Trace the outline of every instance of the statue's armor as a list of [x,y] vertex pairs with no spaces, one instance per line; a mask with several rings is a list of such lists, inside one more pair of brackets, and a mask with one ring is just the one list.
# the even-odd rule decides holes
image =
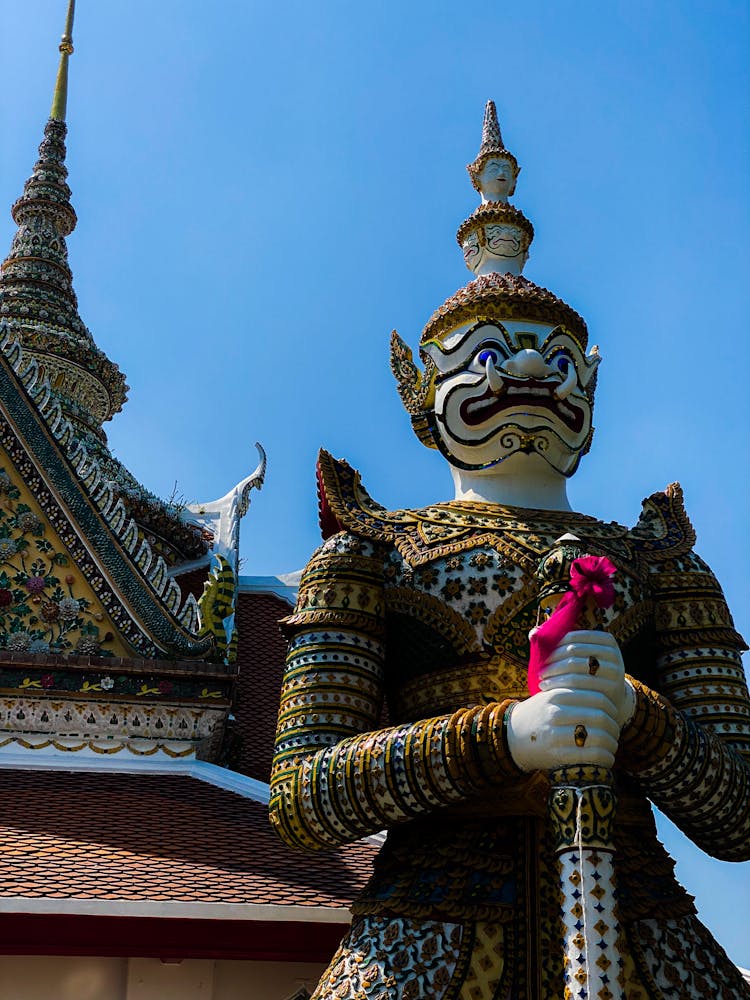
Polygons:
[[747,856],[750,833],[750,708],[740,657],[744,642],[735,630],[718,583],[693,550],[694,536],[677,485],[647,499],[635,529],[570,512],[530,510],[454,501],[412,511],[387,512],[372,501],[349,466],[323,455],[321,461],[321,521],[328,538],[306,567],[295,612],[285,622],[292,639],[282,697],[272,791],[272,818],[288,842],[319,849],[389,828],[373,877],[354,904],[355,923],[314,996],[349,998],[562,998],[562,956],[557,912],[559,887],[546,808],[548,781],[542,774],[521,774],[509,755],[503,727],[509,701],[527,697],[528,632],[537,621],[539,589],[535,568],[563,533],[574,532],[586,553],[606,556],[617,566],[615,605],[599,612],[601,625],[616,637],[636,688],[636,713],[623,730],[615,771],[618,803],[615,836],[622,964],[627,998],[732,998],[748,995],[737,971],[697,919],[691,898],[674,878],[673,863],[657,839],[650,798],[702,848],[730,861]]

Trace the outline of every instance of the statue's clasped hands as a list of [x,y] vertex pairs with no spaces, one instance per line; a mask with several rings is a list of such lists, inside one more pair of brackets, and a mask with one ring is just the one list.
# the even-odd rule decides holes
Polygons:
[[568,632],[546,662],[541,676],[538,693],[513,706],[507,721],[508,744],[513,760],[523,771],[546,770],[569,764],[594,764],[606,767],[613,765],[621,728],[634,712],[635,698],[633,688],[626,679],[621,651],[613,635],[603,631],[582,630]]

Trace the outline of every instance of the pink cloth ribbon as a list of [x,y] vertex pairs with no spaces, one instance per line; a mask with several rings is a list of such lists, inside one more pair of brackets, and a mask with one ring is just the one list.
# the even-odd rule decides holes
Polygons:
[[528,672],[528,687],[531,695],[538,693],[544,666],[552,653],[566,634],[576,628],[585,610],[589,600],[593,600],[599,608],[610,608],[614,602],[615,592],[612,578],[617,571],[614,565],[607,557],[583,556],[573,561],[570,573],[570,588],[562,597],[559,603],[550,616],[542,625],[532,631],[530,638],[530,654]]

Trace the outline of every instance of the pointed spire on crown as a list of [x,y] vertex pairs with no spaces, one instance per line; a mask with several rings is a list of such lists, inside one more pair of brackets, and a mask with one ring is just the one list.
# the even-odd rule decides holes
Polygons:
[[[506,149],[502,137],[494,101],[489,100],[486,104],[484,113],[481,144],[476,159],[467,168],[473,185],[482,195],[483,202],[496,201],[507,202],[507,197],[513,195],[520,168],[514,155]],[[510,168],[508,180],[502,191],[495,191],[490,178],[483,177],[483,170],[490,160],[506,161]]]
[[101,424],[122,408],[127,392],[124,376],[97,346],[79,315],[65,239],[74,229],[78,218],[70,202],[71,191],[66,181],[66,115],[69,57],[72,52],[74,0],[69,0],[50,118],[46,123],[37,161],[20,197],[10,211],[18,227],[6,260],[0,265],[0,316],[21,343],[25,356],[35,359],[59,396],[63,411],[83,433],[105,440]]
[[527,260],[534,233],[533,225],[518,208],[508,203],[508,198],[513,195],[520,170],[515,156],[506,149],[503,142],[494,101],[489,100],[485,107],[480,149],[474,161],[467,168],[474,186],[481,196],[481,203],[467,220],[458,228],[457,239],[462,249],[466,266],[477,277],[495,273],[520,276]]
[[480,149],[480,154],[486,152],[488,153],[506,150],[505,149],[498,121],[495,101],[489,100],[485,107],[482,132],[482,139]]

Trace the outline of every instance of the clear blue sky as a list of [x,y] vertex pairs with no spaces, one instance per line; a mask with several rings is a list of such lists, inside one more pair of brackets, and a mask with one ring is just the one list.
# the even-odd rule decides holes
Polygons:
[[[317,541],[313,465],[321,444],[360,468],[371,494],[388,506],[418,505],[451,496],[444,462],[413,439],[388,372],[388,336],[393,326],[414,346],[431,311],[469,279],[453,234],[477,202],[463,166],[477,153],[484,101],[496,99],[506,143],[523,165],[514,201],[535,224],[536,236],[526,274],[581,311],[602,351],[594,447],[570,486],[574,506],[599,517],[633,523],[643,496],[679,478],[703,553],[723,582],[740,629],[750,635],[747,304],[750,215],[750,8],[746,2],[537,0],[522,4],[457,5],[440,0],[377,4],[171,0],[78,0],[69,102],[69,177],[80,225],[68,241],[82,316],[103,348],[129,376],[130,401],[108,430],[114,452],[156,493],[206,500],[222,495],[256,463],[252,443],[259,438],[269,453],[269,475],[243,526],[243,573],[267,574],[300,568]],[[6,211],[30,172],[51,98],[65,0],[0,0],[0,254],[8,250],[14,227]],[[750,966],[750,878],[747,868],[711,862],[664,823],[662,831],[706,920],[738,963]]]

